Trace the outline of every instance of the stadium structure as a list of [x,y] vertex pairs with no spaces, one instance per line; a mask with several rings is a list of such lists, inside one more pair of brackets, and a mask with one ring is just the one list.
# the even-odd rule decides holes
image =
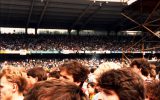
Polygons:
[[[100,59],[107,58],[111,59],[115,58],[129,61],[133,58],[145,57],[152,61],[159,61],[160,53],[160,0],[135,0],[132,4],[127,3],[131,0],[0,0],[0,40],[2,41],[0,44],[1,49],[0,52],[0,60],[11,60],[28,59],[32,58],[39,59],[45,58],[49,59],[80,58],[91,58]],[[64,29],[68,31],[65,34],[61,35],[57,33],[55,34],[48,32],[50,34],[44,34],[37,31],[40,29]],[[2,31],[2,27],[21,28],[25,30],[18,35],[16,31],[8,34]],[[30,28],[34,29],[34,34],[28,34],[28,31]],[[93,36],[89,33],[94,33]],[[57,47],[56,43],[59,43]],[[67,46],[64,46],[66,42]],[[87,44],[87,48],[85,47]],[[64,48],[60,47],[63,46]]]

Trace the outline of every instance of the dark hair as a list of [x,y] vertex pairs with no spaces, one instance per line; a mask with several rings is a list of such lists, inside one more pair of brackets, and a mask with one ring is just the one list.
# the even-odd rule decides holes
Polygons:
[[60,66],[60,71],[61,71],[65,70],[68,74],[73,76],[74,82],[81,82],[80,86],[82,86],[85,80],[88,78],[89,70],[84,66],[80,63],[76,61],[69,61],[71,62],[67,62]]
[[146,95],[148,99],[149,97],[149,100],[160,100],[160,94],[159,96],[160,90],[160,81],[152,81],[151,83],[147,83],[146,86]]
[[55,78],[59,79],[60,77],[60,75],[58,71],[53,71],[49,73],[49,76]]
[[30,69],[29,69],[27,73],[28,76],[33,76],[31,77],[36,78],[37,76],[39,82],[40,81],[47,80],[47,72],[41,67],[35,67]]
[[149,75],[150,67],[150,63],[146,60],[148,59],[139,58],[138,59],[134,59],[131,63],[130,66],[133,68],[135,64],[139,70],[140,68],[141,70],[142,75],[147,76]]
[[49,81],[45,81],[37,82],[34,86],[28,93],[25,97],[24,100],[88,100],[88,99],[81,89],[81,88],[75,85],[75,84],[60,80],[47,80]]
[[137,74],[128,69],[120,69],[116,70],[112,70],[104,72],[99,78],[98,80],[98,84],[106,94],[110,94],[110,90],[112,90],[116,92],[120,99],[121,100],[144,100],[145,98],[144,92],[145,92],[143,79],[141,79],[141,77]]

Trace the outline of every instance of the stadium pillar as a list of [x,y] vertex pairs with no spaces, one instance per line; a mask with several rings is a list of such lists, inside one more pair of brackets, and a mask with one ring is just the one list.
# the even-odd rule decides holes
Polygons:
[[79,31],[79,29],[75,30],[77,31],[77,36],[79,36],[80,29]]
[[35,28],[35,35],[37,35],[37,28]]
[[28,34],[28,28],[25,28],[25,34]]
[[71,35],[71,29],[68,29],[68,35]]

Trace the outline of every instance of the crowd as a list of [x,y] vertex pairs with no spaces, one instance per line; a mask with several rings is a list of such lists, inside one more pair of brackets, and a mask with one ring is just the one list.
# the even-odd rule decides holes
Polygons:
[[[99,59],[93,58],[91,59],[32,59],[8,61],[0,61],[0,100],[160,100],[160,80],[160,71],[158,74],[156,70],[156,65],[152,64],[145,59],[134,59],[130,61],[119,59]],[[142,51],[142,47],[147,48],[151,48],[160,46],[158,38],[151,42],[147,42],[151,40],[149,39],[143,40],[144,44],[140,42],[135,46],[131,47],[143,37],[136,36],[135,37],[107,36],[80,36],[46,35],[0,35],[0,50],[36,50],[34,51],[40,50],[44,51],[51,50],[58,50],[56,51],[68,50],[79,51],[94,50],[105,51],[103,50],[114,51],[120,51],[124,50],[137,52],[138,51]],[[159,49],[153,49],[156,51],[160,51]]]
[[[1,35],[0,38],[1,43],[0,44],[0,50],[7,50],[5,49],[14,50],[22,50],[20,49],[27,50],[41,50],[45,51],[50,50],[59,50],[57,51],[66,50],[71,50],[75,51],[82,50],[82,51],[89,50],[97,50],[102,51],[106,50],[111,51],[122,51],[122,49],[124,50],[138,52],[138,51],[142,51],[142,44],[141,42],[134,46],[133,45],[140,40],[141,40],[142,37],[136,36],[138,37],[134,37],[116,36],[118,37],[112,36],[80,36],[54,35]],[[155,41],[153,42],[146,42],[149,40],[144,40],[144,49],[151,48],[153,48],[153,44],[156,47],[160,46],[160,43],[158,39],[151,39]],[[155,49],[155,51],[156,51],[160,49]],[[134,47],[131,47],[132,46]],[[131,49],[128,49],[129,48]]]
[[[148,60],[141,58],[132,60],[128,67],[124,66],[119,63],[104,60],[96,65],[96,67],[86,67],[87,64],[79,60],[73,60],[69,59],[63,61],[63,60],[58,63],[54,60],[49,60],[45,62],[40,60],[39,61],[29,60],[26,62],[22,61],[16,62],[4,62],[0,64],[2,68],[0,72],[0,96],[1,100],[160,100],[160,82],[157,76],[159,74],[155,72],[156,66],[148,62]],[[45,65],[50,65],[50,70],[45,70]],[[33,67],[28,67],[27,62],[32,65],[37,65]],[[46,63],[41,66],[41,62]],[[88,60],[83,60],[86,61]]]
[[[101,64],[105,62],[112,62],[116,63],[120,65],[122,63],[122,59],[93,59],[95,58],[89,59],[91,58],[80,59],[76,58],[78,59],[28,59],[22,60],[12,61],[14,60],[10,61],[0,61],[1,66],[7,65],[11,65],[16,67],[19,66],[26,68],[42,67],[46,69],[47,70],[48,70],[53,67],[53,68],[56,67],[57,67],[65,62],[75,60],[81,63],[87,67],[88,68],[96,68]],[[127,60],[126,63],[127,65]]]

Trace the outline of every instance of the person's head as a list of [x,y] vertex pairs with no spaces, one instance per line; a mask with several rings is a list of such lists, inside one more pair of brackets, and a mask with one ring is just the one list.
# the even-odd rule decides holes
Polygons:
[[37,82],[38,81],[48,80],[47,79],[47,72],[41,67],[36,67],[29,69],[27,72],[27,74],[31,84],[33,84]]
[[107,71],[114,69],[118,69],[122,67],[121,66],[113,62],[106,62],[104,63],[103,63],[100,65],[99,66],[94,72],[95,78],[98,79],[101,75],[102,74]]
[[147,77],[149,75],[150,67],[150,63],[146,60],[148,59],[138,58],[140,59],[135,59],[131,62],[130,66],[134,72],[139,73],[137,74],[142,74],[142,75]]
[[27,80],[26,79],[23,75],[23,73],[19,68],[11,66],[6,66],[8,67],[3,68],[0,73],[0,96],[1,100],[23,100],[23,93],[26,88],[27,84]]
[[60,75],[58,71],[53,71],[49,73],[49,77],[52,78],[54,78],[59,79],[60,77]]
[[37,82],[31,90],[26,95],[24,99],[25,100],[88,100],[88,99],[81,89],[81,88],[76,85],[72,83],[60,80],[58,80],[54,79],[56,80],[52,80]]
[[98,81],[98,85],[101,89],[101,94],[102,98],[106,98],[108,100],[143,100],[145,99],[145,95],[144,82],[142,78],[139,75],[132,71],[128,69],[118,69],[116,70],[112,70],[104,72],[99,78]]
[[146,96],[148,100],[160,100],[160,94],[159,96],[160,90],[160,81],[152,81],[151,83],[147,83],[146,86]]
[[75,61],[72,61],[68,62],[63,63],[65,64],[60,65],[60,79],[65,80],[72,82],[73,82],[79,86],[81,87],[86,79],[88,78],[89,70],[84,66],[80,63]]

